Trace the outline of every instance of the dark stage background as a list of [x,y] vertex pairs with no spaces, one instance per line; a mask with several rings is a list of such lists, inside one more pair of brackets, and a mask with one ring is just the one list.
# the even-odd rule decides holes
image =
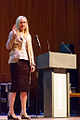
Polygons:
[[[64,44],[71,44],[73,47],[75,55],[76,53],[77,55],[77,70],[75,71],[71,71],[72,76],[71,79],[72,86],[76,86],[79,93],[80,89],[80,0],[0,0],[0,82],[10,82],[10,74],[8,62],[8,57],[9,51],[7,51],[5,46],[8,36],[9,32],[11,31],[12,27],[15,23],[16,18],[21,15],[26,16],[28,20],[30,31],[30,32],[32,36],[33,46],[35,57],[35,59],[37,55],[44,53],[48,51],[48,49],[47,40],[50,44],[50,50],[54,52],[60,52],[60,46],[62,43],[63,40]],[[38,80],[36,77],[36,72],[34,73],[32,73],[32,77],[31,92],[31,99],[33,99],[33,103],[37,103],[35,102],[37,90]],[[39,38],[42,48],[40,50],[36,44],[35,36],[36,34],[40,37]],[[80,101],[78,98],[78,103],[80,106]],[[74,73],[74,77],[73,75]]]

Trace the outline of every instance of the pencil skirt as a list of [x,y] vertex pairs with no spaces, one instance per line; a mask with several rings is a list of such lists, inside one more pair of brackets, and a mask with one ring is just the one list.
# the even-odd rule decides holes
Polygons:
[[28,60],[26,60],[20,59],[18,62],[14,63],[10,63],[10,67],[11,77],[11,85],[10,92],[28,92],[28,91],[30,87],[30,74],[31,76],[30,71],[30,65]]

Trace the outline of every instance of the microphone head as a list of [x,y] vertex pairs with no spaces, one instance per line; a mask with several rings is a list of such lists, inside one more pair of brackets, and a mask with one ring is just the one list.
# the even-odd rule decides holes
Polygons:
[[35,38],[38,39],[38,35],[36,33]]
[[37,42],[39,47],[41,48],[41,45],[37,34],[36,33],[35,38]]

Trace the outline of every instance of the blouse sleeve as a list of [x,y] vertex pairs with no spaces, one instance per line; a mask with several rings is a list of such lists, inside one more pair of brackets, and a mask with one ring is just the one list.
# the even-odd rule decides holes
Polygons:
[[32,44],[32,39],[30,34],[29,36],[27,46],[28,51],[28,55],[31,67],[33,64],[35,67],[34,56]]
[[12,30],[9,34],[8,39],[6,43],[6,47],[8,50],[11,49],[14,42],[15,36],[14,38],[13,33]]

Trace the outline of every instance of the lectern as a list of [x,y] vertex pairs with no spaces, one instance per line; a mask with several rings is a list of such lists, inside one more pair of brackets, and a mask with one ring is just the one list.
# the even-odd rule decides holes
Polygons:
[[70,75],[68,70],[71,69],[75,69],[77,68],[76,61],[76,54],[69,54],[54,52],[49,52],[51,51],[47,52],[38,56],[37,57],[37,69],[43,69],[43,76],[44,92],[44,117],[68,117],[70,114],[70,103],[69,98],[70,100],[69,91],[69,77],[70,79],[69,75]]

